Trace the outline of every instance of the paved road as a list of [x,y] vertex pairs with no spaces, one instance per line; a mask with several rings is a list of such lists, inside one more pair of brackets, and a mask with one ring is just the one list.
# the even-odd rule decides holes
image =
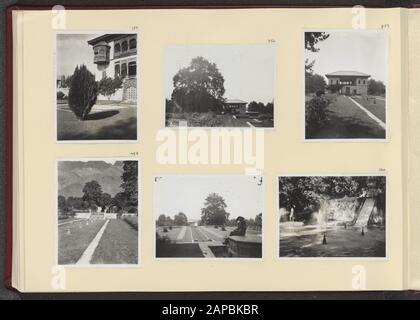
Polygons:
[[[217,229],[211,226],[185,226],[183,227],[174,227],[165,234],[172,240],[178,242],[206,242],[211,241],[222,242],[229,233],[231,231],[227,228],[226,231],[223,231],[218,228]],[[158,232],[162,232],[161,228]]]

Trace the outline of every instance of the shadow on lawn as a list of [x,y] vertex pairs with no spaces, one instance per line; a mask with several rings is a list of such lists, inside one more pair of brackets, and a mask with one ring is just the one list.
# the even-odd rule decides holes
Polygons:
[[103,126],[97,130],[93,132],[78,132],[66,133],[65,138],[59,136],[59,140],[137,140],[137,121],[136,117],[130,117],[126,119],[119,120],[112,124]]
[[91,114],[89,114],[86,118],[86,120],[100,120],[108,118],[116,115],[120,113],[119,112],[118,110],[109,110],[111,111],[106,111],[98,112]]
[[385,139],[387,132],[378,125],[367,125],[367,123],[352,117],[346,116],[347,117],[338,116],[333,112],[328,112],[328,119],[322,127],[315,130],[309,130],[306,127],[306,139],[377,139]]

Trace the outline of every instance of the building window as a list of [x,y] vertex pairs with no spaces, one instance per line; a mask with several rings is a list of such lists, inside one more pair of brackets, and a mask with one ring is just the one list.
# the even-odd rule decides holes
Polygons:
[[126,52],[128,50],[128,46],[127,41],[124,41],[122,44],[122,52]]
[[117,64],[115,66],[114,78],[115,78],[120,76],[120,66],[121,65]]
[[129,49],[136,49],[136,44],[137,46],[136,41],[136,39],[134,38],[130,40],[129,43]]
[[136,74],[136,62],[134,61],[130,62],[129,61],[128,68],[128,75],[131,76],[135,76]]
[[104,48],[100,48],[102,49],[99,49],[99,53],[102,55],[106,54],[105,53],[105,52]]
[[121,65],[121,77],[123,78],[127,76],[127,63],[126,65],[125,63]]
[[116,45],[115,43],[114,50],[115,55],[116,54],[120,53],[121,49],[121,47],[119,43],[117,43]]
[[366,80],[363,80],[363,84],[366,84]]

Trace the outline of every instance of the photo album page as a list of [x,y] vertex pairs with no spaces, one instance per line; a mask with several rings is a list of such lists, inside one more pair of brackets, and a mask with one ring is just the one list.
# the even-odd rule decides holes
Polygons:
[[419,216],[411,213],[420,210],[416,190],[420,190],[415,166],[419,143],[415,128],[420,118],[420,97],[410,94],[420,82],[417,70],[420,66],[420,20],[419,12],[402,9],[366,9],[361,7],[328,9],[222,9],[38,10],[13,10],[13,253],[12,286],[23,292],[128,291],[244,291],[401,290],[420,285]]

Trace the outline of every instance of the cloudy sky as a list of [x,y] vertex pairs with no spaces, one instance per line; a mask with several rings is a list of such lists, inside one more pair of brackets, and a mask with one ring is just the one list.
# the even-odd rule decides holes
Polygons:
[[224,86],[226,91],[224,96],[228,99],[240,99],[249,102],[253,100],[260,101],[264,103],[270,102],[274,99],[275,79],[276,68],[275,63],[275,45],[177,45],[167,47],[166,51],[165,66],[165,97],[170,99],[173,88],[173,77],[180,69],[189,66],[192,59],[196,57],[201,56],[211,62],[216,64],[218,68],[225,80]]
[[325,40],[319,43],[315,46],[320,50],[314,53],[305,49],[305,58],[310,61],[315,60],[313,71],[321,76],[336,71],[356,71],[366,73],[376,80],[380,80],[386,84],[387,82],[387,58],[388,44],[387,42],[388,36],[386,32],[373,30],[367,30],[363,31],[327,31],[331,35]]
[[263,185],[260,185],[260,177],[249,176],[245,175],[226,175],[222,176],[206,175],[197,176],[193,175],[168,175],[160,178],[154,184],[154,212],[156,220],[161,213],[172,217],[179,212],[185,213],[190,221],[200,220],[201,216],[201,208],[203,208],[205,199],[209,194],[215,192],[224,198],[227,206],[226,211],[230,213],[230,219],[240,216],[247,218],[255,218],[256,215],[263,212]]
[[72,75],[77,65],[84,64],[92,73],[96,65],[93,62],[93,51],[92,46],[88,45],[87,41],[101,35],[99,34],[57,34],[57,77],[64,76]]

